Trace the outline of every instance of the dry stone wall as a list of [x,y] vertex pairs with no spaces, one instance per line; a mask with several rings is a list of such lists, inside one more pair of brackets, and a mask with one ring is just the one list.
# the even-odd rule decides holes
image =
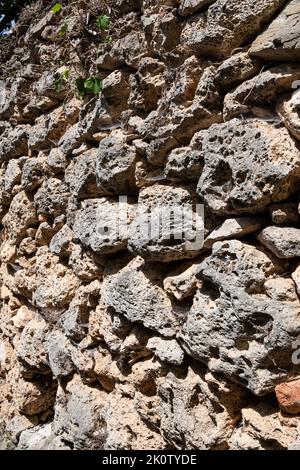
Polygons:
[[[12,35],[1,39],[0,115],[1,301],[0,334],[0,383],[1,449],[181,449],[256,450],[298,448],[300,444],[300,209],[300,9],[298,0],[122,0],[61,1],[61,12],[52,13],[53,1],[39,0],[24,10]],[[187,249],[187,239],[177,240],[169,225],[159,223],[159,236],[143,237],[140,228],[169,207],[189,205],[196,212],[196,204],[204,204],[204,246]],[[102,92],[74,91],[79,77],[101,79]],[[122,210],[119,197],[127,196],[127,210],[123,227],[113,226],[112,218]],[[110,29],[97,27],[99,15],[109,15]],[[201,229],[195,212],[193,234]]]

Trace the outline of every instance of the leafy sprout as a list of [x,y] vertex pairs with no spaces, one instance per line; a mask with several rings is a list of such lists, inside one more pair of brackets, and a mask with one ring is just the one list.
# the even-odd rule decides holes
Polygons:
[[89,78],[78,77],[75,81],[75,85],[77,93],[82,99],[86,94],[90,94],[99,95],[103,88],[103,84],[102,80],[98,77],[87,77]]
[[110,17],[106,15],[102,15],[98,17],[97,16],[96,23],[99,29],[104,30],[108,30],[110,26]]
[[56,2],[58,3],[55,3],[53,7],[51,8],[51,12],[55,14],[57,14],[61,12],[62,8],[62,4],[60,2]]
[[65,23],[64,23],[59,31],[59,36],[64,37],[68,31],[68,25]]

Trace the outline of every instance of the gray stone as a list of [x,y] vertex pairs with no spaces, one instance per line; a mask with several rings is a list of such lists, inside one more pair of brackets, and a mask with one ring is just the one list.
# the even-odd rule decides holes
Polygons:
[[140,191],[139,200],[139,206],[137,214],[129,229],[129,238],[128,247],[131,252],[147,260],[167,262],[183,259],[194,258],[202,249],[204,234],[204,223],[202,214],[194,211],[194,194],[190,187],[181,188],[177,188],[170,186],[154,185]]
[[53,428],[54,435],[61,437],[65,441],[73,443],[74,449],[79,450],[97,450],[102,449],[105,441],[106,433],[106,425],[101,416],[101,411],[104,405],[106,397],[106,393],[96,388],[92,388],[83,384],[77,375],[67,384],[65,390],[60,386],[58,391]]
[[243,45],[261,31],[262,26],[272,19],[274,15],[281,7],[285,5],[286,0],[218,0],[209,7],[206,19],[197,20],[192,23],[192,29],[188,28],[183,37],[183,44],[194,51],[205,56],[210,55],[214,57],[228,57],[233,50]]
[[298,203],[280,203],[271,205],[269,209],[271,218],[273,223],[281,225],[290,224],[298,224],[300,221],[300,216],[298,210]]
[[281,201],[287,198],[296,191],[299,185],[300,169],[300,152],[296,145],[285,128],[277,127],[265,121],[257,119],[242,120],[234,119],[226,123],[211,126],[204,138],[203,147],[205,162],[204,169],[198,184],[198,192],[204,199],[213,212],[220,214],[232,214],[255,213],[263,212],[271,203]]
[[27,191],[33,190],[39,187],[42,183],[45,177],[46,169],[46,157],[39,157],[37,158],[30,158],[25,161],[23,166],[22,173],[21,184],[21,188]]
[[204,248],[211,248],[215,242],[228,239],[241,238],[257,231],[262,227],[263,219],[254,218],[248,217],[239,217],[241,218],[226,219],[222,225],[211,232],[204,242]]
[[98,187],[106,194],[113,194],[128,195],[135,194],[137,191],[135,180],[135,166],[137,157],[135,147],[126,144],[125,137],[122,133],[113,133],[112,135],[104,139],[100,142],[99,147],[96,166],[97,180]]
[[3,219],[2,222],[5,228],[9,238],[12,243],[19,243],[26,234],[26,230],[30,227],[36,225],[38,221],[37,216],[33,202],[32,197],[27,193],[26,194],[23,190],[14,197],[12,201],[8,212]]
[[102,290],[102,299],[106,306],[112,308],[118,313],[123,315],[132,322],[142,323],[146,327],[158,331],[161,335],[169,337],[176,334],[178,322],[172,308],[171,302],[156,280],[160,277],[158,273],[145,265],[144,261],[140,258],[136,258],[117,273],[107,273],[104,278]]
[[28,152],[28,143],[27,145],[29,131],[28,126],[18,126],[13,129],[8,128],[6,132],[1,136],[0,151],[0,162],[6,161],[12,158],[17,158],[23,156],[27,156]]
[[249,51],[250,54],[257,56],[269,61],[276,60],[281,61],[286,60],[291,61],[298,61],[300,58],[300,32],[299,23],[300,9],[298,0],[293,0],[288,3],[286,7],[282,12],[270,25],[253,43]]
[[204,165],[204,155],[202,149],[202,143],[206,131],[200,131],[194,135],[189,146],[187,147],[182,147],[174,149],[167,157],[165,168],[165,173],[167,177],[173,180],[190,181],[197,181],[201,175]]
[[61,378],[66,377],[74,371],[74,365],[71,360],[71,355],[69,351],[69,346],[70,344],[66,337],[59,331],[54,331],[47,335],[45,342],[45,349],[47,353],[50,367],[53,374],[55,378]]
[[281,268],[268,256],[252,246],[234,240],[227,242],[219,242],[214,245],[212,256],[205,259],[199,266],[198,277],[203,282],[194,299],[193,305],[183,330],[183,340],[187,352],[200,361],[206,363],[211,371],[223,373],[228,379],[239,382],[257,395],[263,395],[273,391],[276,384],[282,381],[292,373],[293,367],[291,363],[294,339],[299,327],[298,320],[300,304],[292,279],[280,276]]
[[267,248],[279,258],[287,259],[296,257],[300,257],[300,229],[289,227],[277,227],[271,226],[264,229],[258,236],[259,241]]
[[[258,105],[270,106],[271,104],[276,102],[279,94],[291,91],[293,83],[300,79],[300,67],[296,64],[290,63],[292,64],[281,65],[272,67],[249,80],[245,81],[232,92],[226,95],[224,101],[224,116],[225,120],[229,120],[240,115],[250,113]],[[273,119],[276,120],[276,114]]]
[[51,240],[49,247],[50,251],[55,254],[59,256],[66,256],[70,254],[71,252],[71,242],[73,239],[73,233],[71,229],[70,229],[68,225],[64,225],[61,230],[60,230],[55,234]]
[[101,255],[105,254],[114,253],[126,249],[129,235],[129,227],[133,219],[134,211],[134,207],[129,203],[123,205],[112,199],[105,198],[101,198],[96,200],[85,200],[82,204],[82,208],[77,212],[73,229],[74,233],[74,238],[80,240],[85,247],[90,248],[96,253]]
[[59,215],[64,212],[67,204],[69,195],[68,188],[66,184],[60,180],[55,178],[49,178],[44,181],[42,185],[36,193],[34,197],[34,201],[37,213],[42,214],[55,216]]
[[[294,137],[299,141],[300,139],[300,91],[298,90],[292,94],[284,95],[278,99],[276,105],[276,109],[279,116],[282,120],[284,124]],[[299,86],[300,81],[298,80],[293,83]]]
[[110,192],[102,188],[97,186],[96,175],[96,165],[97,149],[93,148],[75,158],[68,167],[65,174],[65,181],[69,184],[70,192],[78,198],[88,198],[100,196],[110,195]]
[[181,0],[178,11],[181,16],[187,16],[191,15],[199,10],[200,10],[212,4],[216,0]]
[[147,343],[147,348],[151,350],[160,361],[168,363],[175,365],[181,365],[184,359],[184,352],[176,340],[167,340],[162,338],[156,337],[151,337]]

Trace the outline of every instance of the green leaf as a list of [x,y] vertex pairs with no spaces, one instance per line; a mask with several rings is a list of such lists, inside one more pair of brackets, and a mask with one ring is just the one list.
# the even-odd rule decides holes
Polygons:
[[93,95],[98,95],[102,90],[103,86],[102,85],[102,81],[100,78],[96,77],[89,77],[88,79],[84,80],[84,88],[89,92],[95,94]]
[[51,8],[51,12],[55,14],[59,13],[62,9],[62,4],[59,2],[57,3]]
[[55,91],[58,93],[60,93],[62,89],[62,82],[61,78],[59,78],[55,80]]
[[99,28],[103,30],[108,30],[110,26],[110,17],[106,15],[101,15],[103,16],[99,16],[96,20],[96,23]]
[[86,91],[85,90],[84,84],[85,80],[81,77],[78,77],[75,81],[75,86],[78,96],[82,98],[83,97],[84,97]]
[[64,37],[68,31],[68,25],[66,24],[64,24],[59,31],[59,35],[62,37]]
[[66,83],[68,81],[70,73],[69,69],[66,69],[62,72],[61,77]]

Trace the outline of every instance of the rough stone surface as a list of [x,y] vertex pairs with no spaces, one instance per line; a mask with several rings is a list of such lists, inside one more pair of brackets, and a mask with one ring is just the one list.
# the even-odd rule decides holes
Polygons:
[[222,214],[232,214],[255,213],[264,211],[270,203],[284,200],[296,191],[299,184],[300,170],[300,152],[285,128],[277,128],[265,121],[257,119],[242,121],[234,119],[227,123],[211,126],[204,139],[203,148],[205,162],[203,171],[198,184],[198,191],[213,211]]
[[224,57],[229,56],[234,49],[241,46],[261,31],[261,29],[286,2],[285,0],[262,0],[258,1],[254,0],[218,0],[208,9],[207,18],[201,17],[196,19],[183,35],[185,45],[198,53],[202,55],[211,55],[215,57]]
[[287,259],[296,257],[300,257],[300,229],[289,227],[268,227],[259,234],[258,238],[261,243],[267,248],[271,251],[279,258]]
[[[61,13],[51,13],[51,0],[33,0],[21,13],[15,27],[0,42],[0,450],[28,450],[165,451],[172,455],[175,450],[299,450],[300,428],[300,203],[299,0],[119,0],[63,1]],[[109,15],[109,29],[98,28],[97,17]],[[101,86],[95,91],[95,78]]]
[[292,0],[281,13],[270,25],[263,34],[256,39],[250,49],[250,54],[269,60],[292,60],[297,61],[300,57],[300,44],[299,17],[300,13],[299,8],[299,4],[297,0]]

